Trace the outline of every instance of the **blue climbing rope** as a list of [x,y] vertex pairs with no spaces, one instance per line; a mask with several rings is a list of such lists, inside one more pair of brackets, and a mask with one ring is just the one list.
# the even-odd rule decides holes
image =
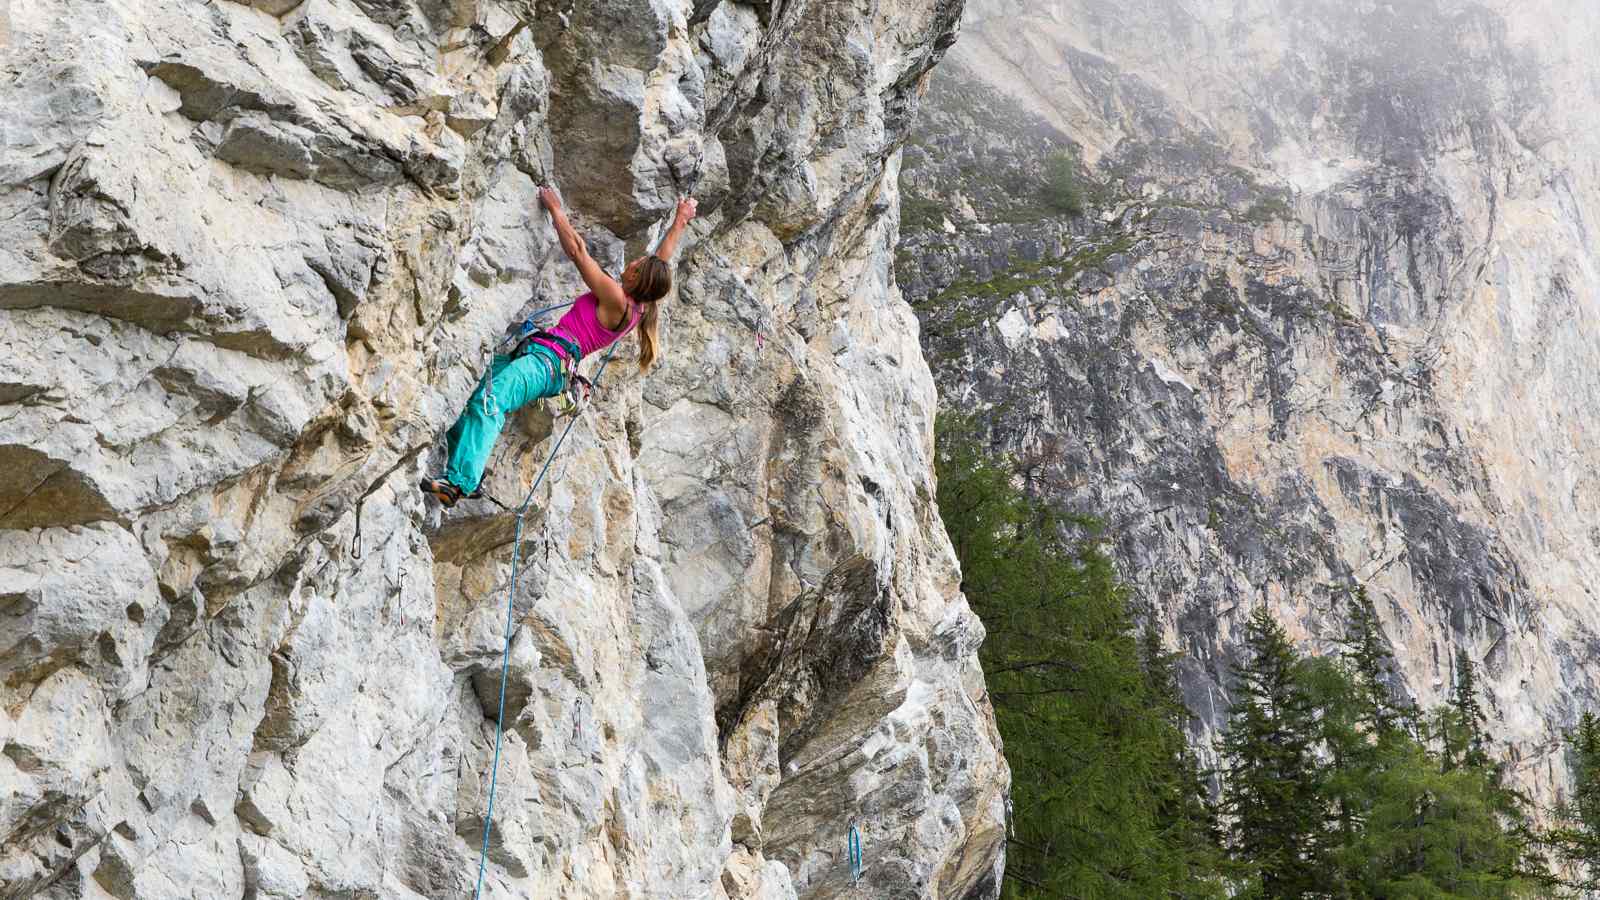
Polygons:
[[[576,410],[556,441],[539,472],[520,505],[515,509],[516,525],[514,538],[511,579],[506,604],[507,611],[506,638],[503,652],[496,729],[495,747],[476,885],[473,897],[477,900],[481,896],[492,823],[492,814],[497,785],[498,763],[500,758],[504,728],[503,723],[509,667],[509,655],[514,636],[514,599],[520,573],[520,547],[526,511],[553,461],[578,418]],[[597,387],[621,338],[613,342],[599,363],[593,382]],[[549,310],[539,310],[534,316]]]
[[851,883],[854,888],[859,881],[863,867],[860,835],[854,823],[850,823],[848,834],[848,849],[851,872]]

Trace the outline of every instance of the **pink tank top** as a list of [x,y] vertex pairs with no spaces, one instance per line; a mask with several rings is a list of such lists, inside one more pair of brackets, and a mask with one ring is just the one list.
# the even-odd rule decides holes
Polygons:
[[[597,299],[592,291],[579,296],[572,306],[549,331],[567,338],[579,346],[584,356],[588,356],[623,337],[637,325],[640,316],[635,306],[628,320],[619,331],[612,331],[604,327],[599,320]],[[537,342],[550,347],[563,357],[567,354],[557,342],[536,338]]]

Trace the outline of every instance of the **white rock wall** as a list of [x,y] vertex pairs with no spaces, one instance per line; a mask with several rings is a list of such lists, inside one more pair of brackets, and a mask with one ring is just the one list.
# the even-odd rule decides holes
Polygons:
[[[388,898],[470,896],[482,833],[515,519],[482,500],[442,516],[415,493],[490,346],[522,308],[567,300],[579,286],[534,198],[538,182],[555,178],[595,252],[615,266],[642,247],[679,194],[702,199],[664,318],[665,362],[641,379],[624,349],[538,492],[522,533],[506,723],[485,896],[558,898],[833,897],[850,890],[844,835],[853,821],[865,837],[865,890],[878,897],[976,898],[996,895],[1008,777],[974,654],[983,632],[959,594],[955,563],[931,499],[932,382],[888,265],[896,227],[895,150],[914,113],[918,83],[952,39],[959,7],[937,0],[557,4],[386,0],[14,0],[0,36],[0,799],[0,897]],[[551,416],[535,408],[507,427],[485,487],[511,503],[527,488],[551,444]]]

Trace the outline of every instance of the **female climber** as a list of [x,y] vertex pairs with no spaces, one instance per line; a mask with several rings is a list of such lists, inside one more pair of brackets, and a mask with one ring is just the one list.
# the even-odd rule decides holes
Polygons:
[[580,296],[552,329],[527,336],[509,355],[495,355],[491,362],[491,378],[479,386],[448,434],[448,463],[442,479],[424,478],[420,488],[449,509],[461,499],[475,495],[493,447],[508,414],[536,399],[558,395],[576,373],[579,360],[612,344],[637,327],[640,347],[639,368],[644,373],[658,356],[658,303],[672,287],[670,262],[687,224],[696,214],[696,201],[689,197],[678,202],[674,220],[654,252],[627,265],[618,281],[606,274],[587,251],[586,244],[569,223],[554,189],[540,188],[540,200],[551,216],[563,251],[576,266],[589,291]]

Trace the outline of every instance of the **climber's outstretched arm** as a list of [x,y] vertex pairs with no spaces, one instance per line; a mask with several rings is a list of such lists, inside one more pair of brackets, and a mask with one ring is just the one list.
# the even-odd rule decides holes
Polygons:
[[542,187],[539,192],[541,202],[550,213],[562,249],[577,268],[584,281],[603,307],[621,309],[626,306],[626,295],[619,283],[604,272],[597,261],[588,254],[586,244],[569,222],[556,191],[548,187]]
[[697,201],[691,197],[679,200],[674,220],[656,250],[655,255],[666,262],[671,262],[683,233],[689,221],[697,214]]

